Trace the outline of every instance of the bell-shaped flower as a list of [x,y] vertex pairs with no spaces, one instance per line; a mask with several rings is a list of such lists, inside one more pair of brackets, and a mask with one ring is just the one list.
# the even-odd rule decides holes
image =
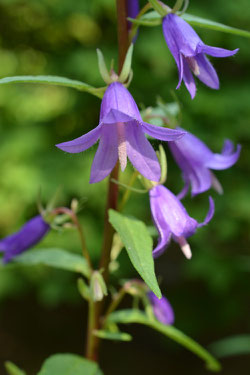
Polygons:
[[210,169],[219,170],[227,169],[236,163],[240,154],[241,146],[237,145],[235,152],[233,144],[230,140],[225,140],[221,154],[214,153],[199,139],[188,131],[182,139],[171,143],[169,146],[175,160],[181,169],[185,183],[184,189],[178,196],[181,200],[186,194],[191,184],[191,191],[193,196],[208,190],[212,186],[220,193],[224,192],[219,182],[210,170]]
[[198,223],[196,220],[189,216],[186,210],[180,201],[172,192],[162,185],[157,185],[151,189],[149,193],[150,197],[150,206],[153,220],[159,234],[158,244],[153,251],[153,255],[155,258],[161,255],[169,244],[171,237],[178,242],[186,258],[190,259],[192,255],[190,247],[186,239],[194,234],[198,228],[207,224],[213,216],[214,212],[214,203],[211,197],[209,197],[209,203],[210,205],[208,213],[203,223]]
[[19,255],[42,240],[42,238],[46,235],[50,228],[49,224],[45,222],[41,215],[37,215],[26,223],[19,231],[6,237],[0,241],[0,252],[4,252],[3,261],[5,263],[7,263],[17,256]]
[[176,62],[179,73],[179,82],[176,88],[179,88],[182,81],[183,80],[193,100],[196,93],[196,86],[193,74],[207,86],[213,89],[219,89],[219,80],[216,72],[212,65],[207,58],[206,55],[217,57],[226,57],[231,56],[238,52],[238,48],[232,51],[230,50],[205,45],[191,26],[180,17],[175,14],[171,13],[164,17],[162,25],[163,27],[163,33],[167,44]]
[[167,298],[163,296],[159,299],[151,290],[147,295],[149,299],[153,309],[153,312],[157,320],[166,325],[172,325],[174,322],[175,318],[173,309]]
[[164,141],[173,141],[181,138],[186,133],[182,131],[163,128],[143,122],[137,106],[133,98],[127,89],[120,82],[113,82],[108,87],[104,95],[101,106],[99,125],[88,133],[72,141],[61,143],[56,146],[62,150],[71,153],[79,153],[89,148],[100,139],[98,149],[95,155],[91,170],[90,183],[96,183],[108,176],[114,167],[118,159],[123,172],[126,167],[128,158],[136,169],[146,178],[153,181],[159,181],[161,173],[160,166],[154,149],[144,135],[144,132],[154,138]]

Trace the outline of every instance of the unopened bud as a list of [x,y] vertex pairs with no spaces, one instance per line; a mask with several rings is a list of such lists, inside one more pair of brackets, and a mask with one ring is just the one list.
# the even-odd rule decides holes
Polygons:
[[90,291],[91,297],[95,302],[97,301],[101,301],[106,294],[107,296],[107,288],[103,278],[100,272],[98,271],[94,271],[91,278],[90,285]]

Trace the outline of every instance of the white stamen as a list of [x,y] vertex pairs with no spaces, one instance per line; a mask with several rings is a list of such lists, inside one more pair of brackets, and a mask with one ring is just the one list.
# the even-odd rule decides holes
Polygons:
[[198,76],[200,73],[200,69],[197,62],[194,57],[186,57],[186,59],[190,68],[195,75]]
[[127,154],[126,141],[125,128],[125,124],[121,122],[118,122],[117,125],[118,143],[118,156],[122,172],[123,171],[124,171],[126,167],[127,163]]
[[223,194],[223,188],[219,181],[216,177],[212,172],[210,172],[211,174],[212,186],[215,190],[217,193],[222,194]]
[[184,255],[187,259],[191,259],[192,255],[191,249],[190,246],[186,240],[185,237],[182,236],[177,238],[179,244]]

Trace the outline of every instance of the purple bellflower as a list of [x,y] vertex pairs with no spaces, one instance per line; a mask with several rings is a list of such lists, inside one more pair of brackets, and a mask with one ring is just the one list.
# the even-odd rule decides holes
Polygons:
[[182,191],[178,196],[180,200],[185,196],[188,191],[190,184],[192,196],[194,196],[208,190],[213,186],[217,192],[222,193],[223,191],[219,182],[210,169],[219,170],[227,169],[236,163],[240,155],[241,146],[238,144],[235,152],[233,144],[230,140],[225,140],[221,154],[214,153],[200,140],[188,131],[183,138],[175,142],[171,142],[169,146],[175,160],[183,172],[183,178],[185,182],[185,185]]
[[95,155],[91,170],[90,183],[96,183],[108,176],[114,167],[118,159],[123,172],[126,167],[128,157],[135,168],[146,178],[153,181],[159,181],[161,173],[160,166],[154,149],[144,135],[145,132],[152,137],[165,141],[173,141],[182,137],[186,133],[182,131],[163,128],[143,122],[137,106],[133,98],[127,89],[120,82],[113,82],[108,87],[104,95],[101,106],[99,126],[82,136],[71,141],[58,144],[57,147],[64,151],[71,153],[79,153],[89,148],[100,139],[99,147]]
[[232,51],[230,50],[205,45],[191,26],[180,17],[175,14],[169,14],[164,17],[162,25],[163,27],[163,33],[167,44],[176,62],[179,73],[179,82],[176,88],[179,88],[182,81],[183,80],[190,94],[192,99],[195,97],[196,91],[196,85],[192,73],[207,86],[213,89],[219,89],[219,80],[215,70],[205,55],[208,55],[216,57],[226,57],[231,56],[238,52],[238,48]]
[[166,325],[172,325],[174,322],[175,317],[174,316],[174,312],[172,307],[167,298],[163,296],[160,299],[151,291],[147,294],[153,309],[153,312],[158,321]]
[[44,221],[41,215],[37,215],[26,223],[19,231],[6,237],[0,241],[0,252],[4,252],[3,262],[7,263],[17,256],[19,255],[42,240],[42,238],[46,235],[50,228],[50,225]]
[[203,223],[198,223],[196,220],[189,216],[186,210],[180,201],[172,192],[162,185],[157,185],[151,189],[149,193],[150,197],[150,204],[152,217],[159,234],[159,238],[157,246],[152,252],[155,259],[163,253],[170,241],[171,237],[178,242],[184,254],[188,260],[192,257],[191,249],[186,239],[194,234],[198,228],[207,224],[213,216],[214,212],[214,203],[211,197],[209,197],[209,203],[210,205],[208,213]]

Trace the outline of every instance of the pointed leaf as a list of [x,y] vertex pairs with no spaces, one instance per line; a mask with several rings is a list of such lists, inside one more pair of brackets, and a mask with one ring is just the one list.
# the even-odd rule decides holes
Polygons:
[[100,98],[102,98],[106,88],[95,88],[83,82],[77,80],[73,80],[68,78],[56,76],[52,76],[48,75],[49,76],[19,76],[7,77],[0,79],[0,84],[19,83],[28,83],[47,84],[56,85],[73,88],[78,90],[87,92]]
[[86,260],[80,255],[72,253],[62,249],[56,248],[48,248],[44,249],[34,249],[30,250],[15,258],[14,263],[17,264],[21,264],[27,266],[40,265],[44,265],[52,267],[66,270],[83,274],[84,276],[88,277],[90,273],[88,267]]
[[4,363],[5,367],[5,368],[8,374],[9,375],[26,375],[26,373],[22,370],[17,367],[14,363],[8,361]]
[[193,26],[196,26],[208,29],[210,29],[223,32],[242,36],[250,38],[250,31],[243,30],[225,25],[217,22],[205,19],[186,13],[182,15],[183,19]]
[[132,336],[127,333],[119,332],[111,332],[103,330],[96,330],[95,332],[94,330],[94,335],[100,338],[105,339],[119,341],[130,341],[132,340]]
[[208,369],[212,371],[219,371],[221,367],[218,361],[205,349],[192,339],[174,327],[170,325],[165,325],[154,319],[150,319],[145,313],[139,310],[122,310],[111,313],[108,318],[108,322],[121,323],[125,324],[136,323],[145,325],[154,329],[180,344],[204,360]]
[[77,355],[71,354],[55,354],[47,359],[43,364],[41,369],[37,375],[104,375],[99,368],[97,363],[88,360]]
[[221,340],[217,341],[213,343],[209,346],[210,349],[215,355],[219,357],[223,357],[241,355],[246,354],[244,355],[249,355],[250,353],[250,335],[244,334],[245,335],[240,335],[227,337]]
[[150,236],[144,223],[134,218],[131,218],[121,214],[113,210],[109,210],[109,218],[110,222],[120,236],[123,243],[126,249],[130,259],[133,265],[145,282],[154,293],[161,299],[161,294],[155,274],[154,267],[154,262],[152,254],[153,244],[152,238]]

